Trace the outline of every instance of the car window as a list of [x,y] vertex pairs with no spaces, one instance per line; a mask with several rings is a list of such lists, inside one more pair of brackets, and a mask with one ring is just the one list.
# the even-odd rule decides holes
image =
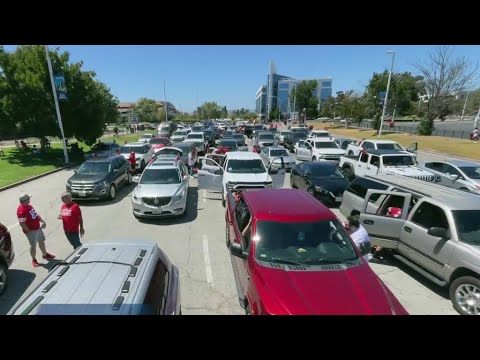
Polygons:
[[369,156],[368,154],[362,154],[360,158],[360,162],[365,163],[367,163]]
[[427,229],[431,227],[439,227],[444,229],[449,230],[449,226],[447,218],[443,209],[426,201],[424,201],[417,209],[414,214],[411,221],[414,223]]
[[374,166],[379,167],[380,165],[380,157],[375,155],[372,155],[370,159],[370,164]]
[[159,259],[158,259],[153,273],[148,288],[144,301],[145,309],[144,313],[158,315],[163,314],[163,310],[167,299],[166,298],[167,295],[166,286],[168,283],[168,278],[169,274],[166,265]]
[[443,164],[442,171],[444,174],[455,175],[461,176],[460,172],[454,167],[451,165],[447,164]]
[[[369,188],[370,189],[379,190],[383,191],[388,189],[387,185],[374,181],[360,177],[355,179],[350,185],[347,191],[360,197],[364,199]],[[381,194],[373,194],[369,200],[375,202],[379,198]]]
[[453,210],[452,213],[456,226],[459,240],[463,242],[475,245],[480,245],[480,223],[478,220],[480,217],[480,210]]
[[[366,213],[375,214],[379,216],[396,218],[400,218],[402,215],[403,208],[405,200],[405,196],[395,195],[386,195],[381,205],[376,209],[369,209],[367,206]],[[377,194],[371,194],[374,195],[379,195]]]
[[[246,204],[243,199],[240,199],[236,207],[235,212],[235,216],[240,233],[242,233],[245,228],[250,220],[251,215],[247,205]],[[251,238],[251,227],[249,233],[242,237],[242,243],[244,250],[248,249],[250,244]]]
[[468,178],[477,180],[480,179],[480,166],[466,166],[460,168]]
[[425,163],[425,167],[426,167],[435,171],[442,172],[443,164],[444,163],[435,162],[431,162],[429,163]]
[[364,142],[362,146],[367,149],[373,149],[375,148],[373,144],[370,142]]

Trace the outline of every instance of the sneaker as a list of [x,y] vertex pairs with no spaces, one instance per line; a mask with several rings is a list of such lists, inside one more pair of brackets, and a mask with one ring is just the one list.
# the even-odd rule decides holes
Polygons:
[[55,257],[54,255],[47,253],[44,255],[43,254],[43,259],[48,259],[46,260],[50,259],[54,259]]
[[38,264],[37,260],[32,260],[32,266],[36,268],[37,267],[39,266],[39,262]]

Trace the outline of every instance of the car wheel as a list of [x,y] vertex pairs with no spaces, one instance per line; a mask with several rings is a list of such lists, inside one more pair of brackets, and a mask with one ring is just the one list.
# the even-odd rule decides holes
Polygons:
[[296,189],[297,187],[294,182],[294,178],[292,174],[290,174],[290,184],[291,188]]
[[472,276],[465,276],[457,279],[451,284],[449,293],[453,306],[457,312],[463,315],[480,315],[480,279]]
[[354,173],[353,172],[350,168],[346,168],[342,171],[344,171],[344,173],[349,181],[353,181],[355,177]]
[[245,315],[253,315],[249,304],[248,304],[245,309]]
[[109,194],[108,196],[109,200],[114,200],[116,196],[116,188],[114,184],[112,184],[109,189]]
[[0,295],[4,293],[7,287],[8,283],[8,277],[7,272],[8,270],[6,265],[2,263],[0,263]]
[[460,188],[460,190],[468,192],[469,192],[471,191],[467,188]]

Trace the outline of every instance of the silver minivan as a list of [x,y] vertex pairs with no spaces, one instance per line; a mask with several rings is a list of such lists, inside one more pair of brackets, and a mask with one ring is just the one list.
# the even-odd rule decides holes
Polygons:
[[58,262],[36,289],[10,311],[8,315],[177,315],[181,314],[179,271],[154,241],[140,240],[138,241],[113,241],[85,244],[75,250],[66,260]]

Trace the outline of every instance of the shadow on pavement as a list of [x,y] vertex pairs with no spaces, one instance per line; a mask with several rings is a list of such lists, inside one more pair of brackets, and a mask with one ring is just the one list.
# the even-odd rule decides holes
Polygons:
[[424,286],[426,287],[439,296],[447,300],[450,300],[448,287],[441,287],[433,283],[417,272],[396,259],[391,255],[393,254],[386,253],[384,259],[373,259],[369,262],[373,263],[387,266],[396,267]]
[[188,194],[186,214],[182,216],[178,217],[168,217],[157,219],[141,219],[137,220],[142,223],[161,226],[183,224],[193,222],[197,218],[198,214],[198,188],[190,186]]
[[0,296],[0,315],[6,315],[10,310],[23,295],[35,278],[36,276],[34,273],[22,270],[10,269],[8,272],[8,286],[4,294]]
[[122,201],[125,197],[129,196],[135,187],[135,183],[130,185],[124,185],[119,189],[117,189],[117,193],[114,200],[100,199],[101,200],[85,199],[80,199],[76,198],[73,200],[81,206],[92,207],[99,207],[112,205]]

